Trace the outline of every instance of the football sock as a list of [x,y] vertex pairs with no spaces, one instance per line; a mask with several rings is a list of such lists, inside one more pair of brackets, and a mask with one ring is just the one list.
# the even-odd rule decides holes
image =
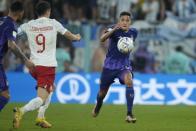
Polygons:
[[103,101],[104,97],[101,97],[98,92],[97,98],[97,102],[95,110],[96,112],[100,112],[99,111],[103,103]]
[[134,98],[134,91],[133,87],[126,87],[126,93],[127,107],[127,115],[132,115],[132,110]]
[[0,96],[0,112],[4,107],[7,103],[8,103],[9,99],[3,96]]
[[51,99],[53,93],[50,93],[44,104],[44,105],[41,106],[38,111],[38,116],[36,117],[40,118],[44,118],[45,112],[48,107],[50,103]]
[[20,109],[22,113],[25,113],[29,111],[32,111],[38,108],[43,104],[43,100],[39,97],[37,97],[33,99],[23,107],[21,108]]

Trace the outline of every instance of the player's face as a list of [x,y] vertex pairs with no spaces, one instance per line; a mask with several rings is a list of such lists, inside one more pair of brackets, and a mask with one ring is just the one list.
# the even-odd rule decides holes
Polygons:
[[125,16],[121,16],[119,22],[119,23],[121,26],[122,30],[128,31],[126,30],[128,30],[131,23],[131,21],[130,16],[124,15]]

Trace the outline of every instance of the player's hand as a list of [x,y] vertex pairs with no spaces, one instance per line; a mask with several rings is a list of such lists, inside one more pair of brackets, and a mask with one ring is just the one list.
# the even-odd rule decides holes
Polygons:
[[29,60],[25,61],[25,64],[30,71],[34,70],[35,66],[33,62]]
[[80,34],[76,34],[75,36],[75,40],[78,41],[81,39],[81,35]]
[[114,28],[114,30],[117,30],[122,28],[120,24],[118,23],[117,23]]

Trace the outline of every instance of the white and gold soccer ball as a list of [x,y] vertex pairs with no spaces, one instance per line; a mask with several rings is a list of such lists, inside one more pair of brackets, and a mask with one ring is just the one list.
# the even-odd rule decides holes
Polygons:
[[126,37],[121,37],[118,42],[117,45],[118,50],[121,52],[127,54],[125,53],[129,53],[133,50],[134,46],[134,43],[132,38]]

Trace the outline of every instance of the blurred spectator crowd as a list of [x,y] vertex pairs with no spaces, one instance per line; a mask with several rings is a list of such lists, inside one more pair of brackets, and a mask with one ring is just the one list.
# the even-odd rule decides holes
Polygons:
[[[84,39],[78,42],[72,42],[61,36],[58,36],[57,43],[57,54],[56,54],[58,63],[57,72],[101,72],[104,59],[107,52],[107,44],[103,44],[99,42],[99,37],[109,25],[114,24],[118,21],[119,15],[121,11],[130,11],[132,14],[132,27],[136,28],[139,32],[135,45],[136,45],[135,49],[131,54],[131,61],[135,72],[142,73],[162,73],[185,74],[191,74],[196,73],[196,0],[48,0],[52,6],[52,12],[51,17],[61,22],[64,27],[75,33],[80,33]],[[19,58],[15,58],[15,56],[9,52],[4,59],[4,65],[7,71],[13,71],[26,72],[27,70]],[[25,13],[23,21],[18,22],[19,25],[37,17],[34,12],[34,7],[39,0],[22,0],[25,6]],[[27,39],[25,35],[18,37],[17,42],[26,55],[30,55]],[[7,8],[12,0],[0,0],[0,15],[2,16],[7,15]]]

